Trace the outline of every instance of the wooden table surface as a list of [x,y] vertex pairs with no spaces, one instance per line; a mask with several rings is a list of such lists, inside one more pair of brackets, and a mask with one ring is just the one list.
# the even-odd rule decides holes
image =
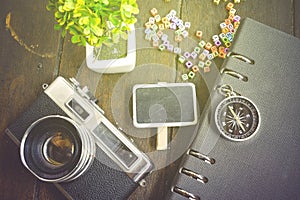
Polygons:
[[[61,37],[59,32],[53,29],[54,22],[53,13],[46,11],[47,0],[29,0],[25,1],[17,0],[2,0],[0,8],[0,92],[0,200],[23,199],[65,199],[54,186],[36,180],[22,165],[19,159],[17,146],[4,134],[5,128],[17,118],[25,108],[29,106],[42,91],[41,84],[46,83],[51,83],[57,76],[76,77],[85,60],[85,48],[71,44],[69,35],[65,38]],[[124,116],[129,110],[128,101],[124,100],[124,96],[128,95],[125,84],[132,84],[137,82],[166,81],[172,82],[181,81],[179,75],[186,71],[183,66],[177,63],[175,55],[167,52],[162,52],[149,48],[142,48],[145,41],[142,37],[138,37],[137,42],[140,47],[137,51],[136,69],[131,73],[127,74],[99,75],[99,83],[95,86],[96,96],[99,100],[99,106],[105,111],[108,118],[126,131],[138,134],[140,130],[135,129]],[[209,40],[212,35],[220,32],[219,25],[226,16],[225,4],[222,0],[219,6],[214,5],[211,0],[172,0],[168,2],[161,0],[138,1],[140,11],[136,28],[141,29],[150,16],[150,9],[156,7],[161,15],[165,15],[172,9],[176,10],[181,19],[192,22],[192,26],[189,32],[192,39],[196,39],[194,35],[197,29],[203,31],[205,40]],[[248,0],[236,5],[237,13],[242,17],[249,17],[300,38],[300,0]],[[138,189],[131,195],[130,199],[165,199],[180,160],[158,152],[152,159],[161,166],[166,166],[152,172],[147,178],[147,187]],[[146,152],[155,151],[155,137],[152,129],[144,129],[143,134],[149,137],[142,138],[138,137],[133,138],[140,149]],[[201,77],[197,77],[191,81],[196,84],[199,104],[201,108],[206,101],[209,94]],[[10,30],[7,29],[5,19],[10,12]],[[217,59],[216,63],[219,68],[222,63],[222,59]],[[171,139],[176,133],[176,129],[172,129],[170,135]],[[157,68],[152,66],[162,66],[161,69]],[[283,52],[289,49],[282,49]],[[119,97],[121,101],[116,101]]]

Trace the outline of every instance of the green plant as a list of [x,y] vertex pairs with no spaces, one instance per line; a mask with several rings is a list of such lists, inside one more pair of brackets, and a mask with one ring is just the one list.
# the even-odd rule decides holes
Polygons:
[[71,39],[72,43],[85,46],[87,43],[93,46],[97,47],[103,44],[111,46],[110,45],[118,42],[120,38],[127,39],[127,33],[130,29],[129,25],[134,24],[137,20],[135,15],[139,13],[138,4],[137,6],[136,0],[50,0],[46,8],[50,11],[54,11],[54,16],[57,22],[54,27],[55,30],[62,30],[62,36],[64,37],[68,31],[72,35]]

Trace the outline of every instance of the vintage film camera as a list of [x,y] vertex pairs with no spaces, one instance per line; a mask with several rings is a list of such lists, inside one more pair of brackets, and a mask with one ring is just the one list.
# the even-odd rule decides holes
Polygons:
[[61,191],[70,199],[123,199],[127,197],[140,185],[145,184],[144,177],[153,169],[153,165],[146,155],[133,145],[132,142],[103,115],[103,111],[97,106],[96,99],[89,91],[87,87],[82,87],[75,79],[71,78],[70,82],[62,77],[57,77],[51,85],[43,85],[44,91],[32,105],[17,120],[6,129],[6,133],[20,146],[20,156],[23,164],[29,171],[42,181],[53,182],[57,187]]

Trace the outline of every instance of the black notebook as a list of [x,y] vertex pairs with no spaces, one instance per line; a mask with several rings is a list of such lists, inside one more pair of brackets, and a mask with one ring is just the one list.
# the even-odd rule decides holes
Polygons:
[[198,134],[186,154],[176,176],[168,199],[183,199],[187,198],[208,200],[225,199],[265,199],[300,199],[300,86],[300,40],[292,36],[248,18],[242,21],[240,28],[236,34],[234,43],[231,49],[231,55],[224,63],[221,70],[221,78],[217,80],[215,86],[230,85],[234,91],[251,100],[256,106],[260,114],[260,127],[254,136],[248,140],[239,142],[230,140],[221,135],[215,123],[215,114],[216,106],[225,98],[216,89],[202,114],[202,120]]

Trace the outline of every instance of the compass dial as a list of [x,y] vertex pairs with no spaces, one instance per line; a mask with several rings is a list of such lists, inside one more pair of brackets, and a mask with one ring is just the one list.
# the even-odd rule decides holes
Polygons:
[[259,127],[260,123],[260,115],[258,110],[254,103],[248,99],[242,96],[232,96],[225,99],[217,106],[215,114],[215,119],[217,127],[223,136],[231,140],[236,141],[243,141],[248,139],[255,135]]

